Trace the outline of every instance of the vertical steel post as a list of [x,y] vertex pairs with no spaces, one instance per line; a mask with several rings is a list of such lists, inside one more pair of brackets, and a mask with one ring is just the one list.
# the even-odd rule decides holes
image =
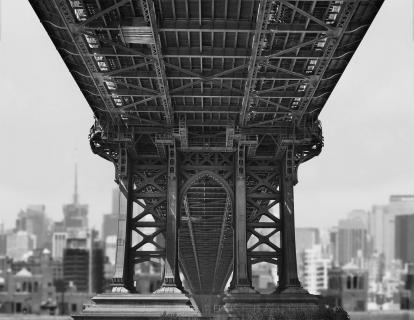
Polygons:
[[233,235],[234,239],[233,276],[231,287],[232,292],[243,293],[255,292],[252,287],[248,271],[247,250],[247,234],[246,211],[246,190],[245,167],[245,145],[239,144],[236,157],[235,188],[235,200],[234,229]]
[[[131,257],[131,249],[132,232],[129,223],[132,220],[134,195],[133,194],[133,160],[127,154],[126,149],[120,147],[120,152],[118,162],[119,179],[126,178],[127,188],[127,212],[119,212],[117,242],[114,277],[112,278],[113,286],[112,292],[135,292],[134,281],[134,264]],[[122,173],[126,171],[126,177]],[[124,170],[120,169],[124,166]]]
[[181,281],[179,277],[178,258],[178,222],[179,218],[178,201],[177,161],[177,154],[175,144],[168,146],[168,170],[167,174],[168,178],[167,191],[167,208],[166,225],[165,244],[166,256],[164,270],[164,278],[162,286],[156,293],[180,293],[182,289]]
[[279,283],[281,292],[292,289],[295,291],[303,291],[297,273],[296,249],[295,240],[294,207],[294,194],[295,172],[295,165],[293,162],[293,150],[289,149],[286,152],[285,156],[282,160],[280,180],[281,199],[280,206],[281,234],[281,245],[282,253],[281,262],[280,279]]

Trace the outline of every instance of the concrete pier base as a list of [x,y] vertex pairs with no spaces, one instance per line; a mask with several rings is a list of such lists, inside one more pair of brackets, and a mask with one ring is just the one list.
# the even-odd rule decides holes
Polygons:
[[217,317],[217,319],[240,319],[253,320],[266,319],[289,320],[347,320],[347,314],[337,314],[332,310],[324,307],[321,297],[302,292],[285,292],[265,295],[259,294],[236,294],[230,293],[224,299],[224,305],[223,309]]
[[189,297],[182,293],[166,294],[152,294],[112,293],[105,293],[94,297],[91,304],[85,304],[83,312],[71,316],[75,320],[89,320],[93,319],[106,320],[121,319],[136,320],[180,318],[192,318],[199,317],[200,313],[193,306]]

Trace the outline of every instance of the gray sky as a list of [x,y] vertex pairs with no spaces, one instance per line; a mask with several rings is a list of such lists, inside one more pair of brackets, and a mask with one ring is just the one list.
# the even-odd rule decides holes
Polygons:
[[[299,170],[299,183],[296,189],[296,221],[298,226],[332,226],[348,212],[355,208],[369,209],[372,204],[386,203],[390,194],[403,193],[414,193],[414,104],[414,33],[412,0],[387,0],[330,98],[321,115],[325,139],[325,146],[320,156],[303,165]],[[93,225],[100,227],[102,214],[109,212],[111,205],[111,191],[114,186],[114,166],[92,153],[89,147],[87,136],[93,122],[92,113],[66,67],[34,13],[27,0],[1,0],[0,51],[0,144],[2,148],[0,163],[0,217],[8,226],[12,226],[18,211],[30,204],[45,204],[49,216],[56,220],[62,218],[62,205],[72,200],[74,163],[78,161],[80,201],[90,205],[90,219]]]

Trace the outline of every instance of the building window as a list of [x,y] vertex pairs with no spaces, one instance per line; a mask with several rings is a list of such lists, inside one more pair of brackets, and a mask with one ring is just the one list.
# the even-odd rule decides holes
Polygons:
[[77,305],[75,304],[71,304],[71,311],[73,312],[77,312]]
[[351,284],[352,286],[351,282],[352,282],[351,276],[347,276],[347,278],[346,285],[347,289],[351,289]]

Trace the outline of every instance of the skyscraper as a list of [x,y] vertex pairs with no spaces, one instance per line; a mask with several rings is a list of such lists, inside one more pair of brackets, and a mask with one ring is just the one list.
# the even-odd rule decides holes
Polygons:
[[328,287],[328,270],[331,266],[332,262],[331,259],[324,258],[322,252],[322,247],[319,243],[319,245],[315,245],[311,248],[305,249],[302,255],[303,257],[303,272],[301,280],[303,286],[307,290],[312,294],[320,294],[322,290],[327,289]]
[[108,237],[111,236],[115,236],[117,235],[118,223],[118,218],[119,218],[118,214],[110,213],[109,214],[105,214],[103,217],[102,230],[102,239],[104,243]]
[[66,232],[54,232],[52,238],[52,256],[54,260],[60,260],[60,262],[63,258],[63,253],[66,246],[68,235]]
[[396,258],[395,252],[396,244],[395,242],[396,238],[395,232],[396,228],[395,221],[396,223],[396,216],[414,214],[414,195],[391,195],[388,204],[384,205],[374,205],[370,214],[368,226],[369,233],[372,237],[373,241],[373,247],[379,254],[383,253],[386,261],[386,265],[390,265],[391,261]]
[[367,228],[362,219],[361,216],[356,216],[352,214],[346,219],[340,220],[338,226],[337,240],[338,252],[338,259],[339,265],[344,265],[350,262],[360,260],[367,257]]
[[67,204],[63,206],[64,219],[63,223],[66,230],[73,229],[84,229],[88,228],[88,205],[79,203],[78,187],[77,170],[77,166],[75,166],[75,179],[74,188],[73,203]]
[[104,215],[103,219],[102,228],[102,239],[105,244],[108,236],[117,236],[119,213],[126,214],[126,207],[127,205],[125,196],[120,192],[119,188],[114,188],[112,195],[112,212]]
[[36,237],[36,248],[43,248],[46,244],[48,240],[48,221],[46,217],[45,210],[45,205],[31,205],[27,207],[26,211],[20,211],[16,220],[16,230],[26,231]]
[[16,261],[22,260],[27,253],[32,250],[36,248],[36,237],[26,231],[20,230],[16,232],[7,235],[7,256],[8,256]]
[[[103,249],[94,240],[93,230],[89,235],[87,239],[75,238],[67,240],[67,245],[64,250],[63,259],[63,276],[66,283],[73,283],[75,286],[78,292],[85,292],[94,293],[103,291],[104,277],[104,258]],[[90,254],[92,248],[92,257]]]
[[298,275],[301,280],[303,279],[304,269],[304,255],[306,250],[312,248],[316,245],[320,243],[320,239],[319,230],[316,228],[295,228],[296,244],[296,249],[297,261]]
[[404,263],[414,263],[414,243],[413,239],[414,231],[414,214],[409,215],[400,215],[396,216],[395,221],[395,258],[400,260]]

